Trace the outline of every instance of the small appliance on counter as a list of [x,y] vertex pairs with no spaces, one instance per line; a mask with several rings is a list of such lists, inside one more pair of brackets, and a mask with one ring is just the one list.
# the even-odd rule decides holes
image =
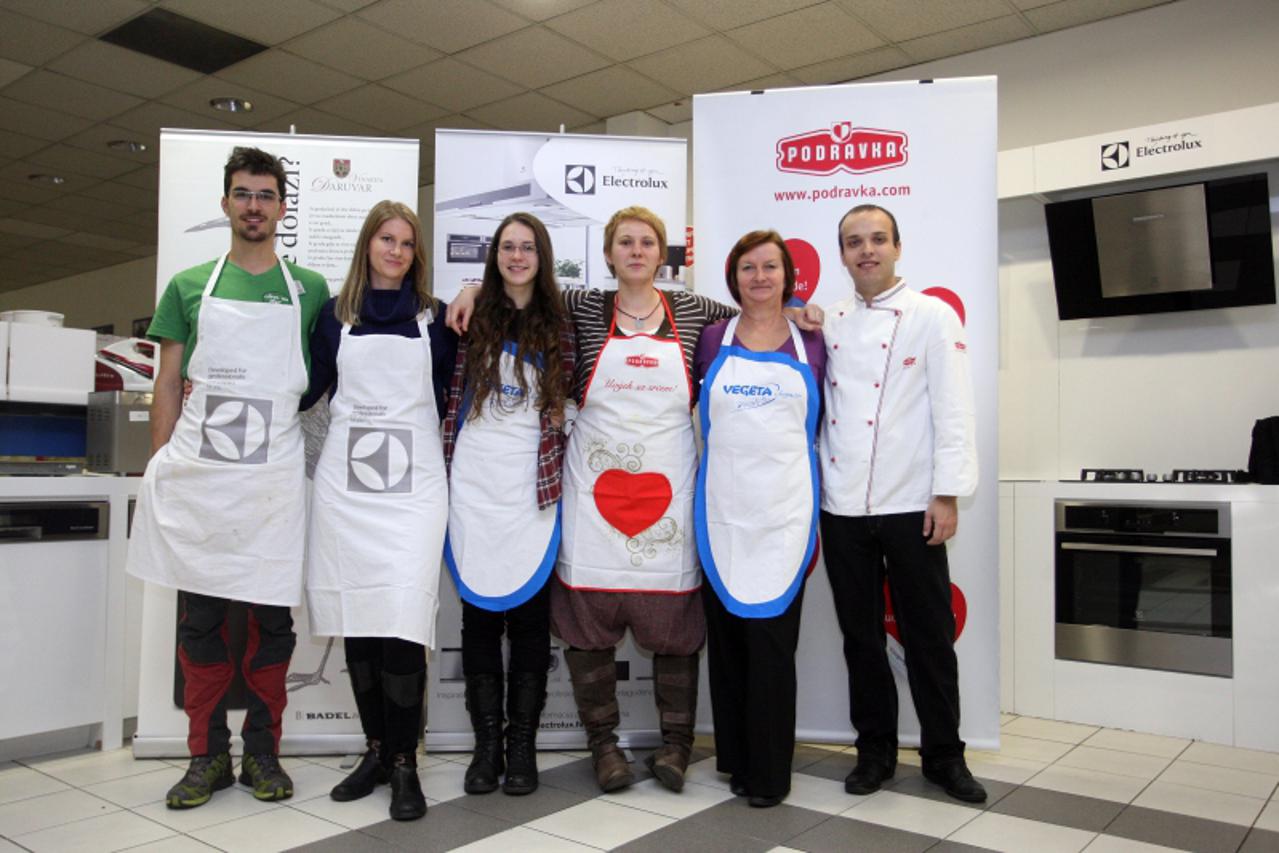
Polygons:
[[94,353],[96,346],[96,335],[92,330],[63,328],[49,324],[48,318],[41,322],[39,317],[49,312],[25,312],[12,312],[14,321],[0,321],[0,400],[19,402],[86,405],[88,393],[94,389]]
[[150,424],[149,415],[152,398],[151,391],[112,391],[94,391],[88,395],[85,452],[87,469],[94,472],[126,475],[143,474],[150,455]]
[[153,342],[138,338],[120,338],[98,349],[95,360],[95,391],[117,391],[150,393],[154,386],[154,378],[158,360],[157,345]]

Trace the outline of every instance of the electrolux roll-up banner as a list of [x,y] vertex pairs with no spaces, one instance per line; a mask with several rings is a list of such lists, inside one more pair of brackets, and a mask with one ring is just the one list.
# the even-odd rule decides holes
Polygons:
[[620,208],[638,204],[654,211],[665,222],[669,247],[666,263],[659,270],[657,286],[664,288],[684,286],[687,185],[687,141],[682,139],[481,131],[437,130],[433,282],[435,295],[447,302],[466,283],[478,283],[482,278],[485,256],[497,225],[510,213],[521,211],[537,216],[547,227],[552,239],[558,280],[563,288],[616,287],[603,259],[603,229],[610,216]]
[[[560,287],[615,287],[603,260],[603,227],[614,211],[633,204],[649,208],[664,220],[670,245],[667,262],[659,272],[659,288],[683,287],[687,185],[687,142],[682,139],[438,130],[436,136],[434,294],[448,302],[464,283],[481,281],[487,248],[499,223],[511,212],[524,211],[542,219],[551,235]],[[436,652],[429,670],[427,747],[464,748],[473,743],[473,731],[465,708],[461,648],[461,605],[450,573],[442,573]],[[661,740],[653,699],[651,655],[636,648],[629,634],[617,651],[618,695],[621,712],[620,739],[624,746],[652,746]],[[542,715],[538,745],[544,748],[581,748],[585,742],[561,645],[552,644],[547,703]]]
[[[224,165],[234,146],[256,146],[279,157],[286,170],[286,214],[277,227],[276,252],[285,258],[324,275],[335,294],[344,280],[360,227],[371,205],[386,198],[402,202],[416,210],[418,197],[418,140],[165,129],[161,130],[157,275],[157,301],[174,273],[222,255],[230,247],[230,224],[220,208]],[[289,754],[361,751],[364,741],[346,671],[341,640],[310,637],[304,605],[293,610],[298,642],[287,673],[288,703],[284,716],[281,752]],[[174,590],[147,584],[144,592],[138,729],[132,745],[137,757],[186,756],[187,720],[181,706],[182,682],[176,659],[177,596]],[[237,605],[228,621],[228,642],[238,671],[228,696],[229,724],[237,744],[245,706],[241,667],[245,638],[245,612]]]
[[[773,228],[783,234],[796,264],[798,298],[826,307],[853,294],[852,280],[840,262],[838,222],[851,207],[871,202],[892,211],[900,223],[902,254],[896,270],[911,287],[947,301],[965,323],[976,401],[980,484],[974,497],[961,499],[959,532],[949,545],[960,676],[962,736],[975,748],[996,748],[998,741],[997,345],[997,318],[996,80],[983,78],[855,85],[696,96],[694,100],[694,215],[699,251],[704,268],[720,270],[737,238],[752,229]],[[811,575],[805,600],[798,660],[799,694],[796,723],[800,739],[844,742],[853,736],[848,717],[847,672],[824,566]],[[905,676],[903,653],[891,615],[886,620],[890,661],[898,678],[901,743],[917,746],[919,730]],[[697,292],[727,301],[727,288],[720,276],[701,275]],[[708,709],[702,707],[698,721],[709,722]]]

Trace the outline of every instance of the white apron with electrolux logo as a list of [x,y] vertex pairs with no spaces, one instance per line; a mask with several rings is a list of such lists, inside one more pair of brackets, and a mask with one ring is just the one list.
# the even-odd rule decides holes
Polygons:
[[307,556],[307,599],[311,634],[321,636],[396,637],[431,647],[434,643],[440,566],[448,507],[448,491],[433,387],[428,314],[419,319],[420,340],[393,334],[349,335],[350,325],[344,325],[337,358],[338,385],[330,404],[331,422],[315,473]]
[[673,316],[663,294],[658,293],[675,334],[673,341],[645,334],[614,338],[614,317],[567,444],[563,509],[563,529],[558,576],[568,587],[587,590],[690,593],[702,584],[692,534],[693,488],[697,462],[690,410],[691,384]]
[[799,590],[816,546],[819,501],[815,438],[820,398],[802,339],[793,323],[790,329],[798,360],[780,352],[756,352],[732,344],[737,322],[735,317],[725,331],[722,345],[701,386],[699,413],[705,446],[697,480],[696,535],[702,566],[712,587],[730,613],[741,617],[766,618],[784,613]]
[[[506,611],[526,602],[543,588],[555,563],[560,538],[560,505],[538,509],[537,486],[541,421],[535,398],[541,371],[526,371],[530,394],[522,394],[516,374],[516,344],[507,341],[500,359],[501,388],[493,391],[481,416],[468,420],[471,400],[467,396],[458,414],[456,441],[450,475],[449,527],[444,556],[463,601],[490,611]],[[493,398],[500,394],[505,410]]]
[[305,514],[303,445],[297,405],[308,384],[301,339],[300,290],[282,259],[279,264],[292,298],[288,304],[231,300],[211,296],[226,261],[225,255],[216,263],[203,292],[197,323],[197,340],[187,368],[192,387],[169,442],[151,459],[140,490],[128,553],[127,571],[143,580],[192,592],[255,603],[293,606],[301,603]]

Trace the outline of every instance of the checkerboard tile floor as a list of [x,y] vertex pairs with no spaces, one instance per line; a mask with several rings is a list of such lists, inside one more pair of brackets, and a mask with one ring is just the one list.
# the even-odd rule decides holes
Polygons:
[[260,804],[241,786],[217,794],[209,805],[190,811],[167,811],[160,797],[186,766],[183,761],[135,760],[127,749],[108,753],[84,752],[0,765],[0,851],[268,851],[293,849],[326,853],[393,853],[397,851],[687,851],[1032,851],[1249,851],[1279,851],[1279,755],[1152,735],[1004,715],[999,753],[969,752],[970,766],[991,795],[982,808],[959,804],[922,779],[915,752],[902,751],[896,776],[882,791],[862,799],[844,794],[841,781],[856,760],[849,748],[809,745],[797,747],[791,793],[784,805],[759,811],[731,794],[706,744],[697,750],[684,793],[676,795],[660,787],[642,768],[643,752],[635,752],[640,781],[627,790],[603,796],[596,789],[586,753],[541,752],[542,788],[528,797],[463,795],[464,754],[435,754],[423,761],[420,772],[430,811],[422,822],[398,823],[387,820],[387,789],[356,803],[333,803],[326,793],[344,774],[341,758],[285,759],[297,793],[285,803]]

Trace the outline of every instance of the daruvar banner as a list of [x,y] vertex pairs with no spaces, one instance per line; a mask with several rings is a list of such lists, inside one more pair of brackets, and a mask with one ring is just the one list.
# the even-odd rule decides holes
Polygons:
[[[379,200],[392,199],[417,209],[418,140],[409,140],[165,129],[161,131],[157,281],[157,300],[174,273],[222,255],[230,246],[229,221],[220,208],[225,163],[234,146],[255,146],[279,157],[286,170],[286,213],[277,228],[276,253],[324,275],[335,294],[345,277],[360,228],[369,209]],[[287,675],[288,703],[284,716],[281,749],[286,754],[362,751],[364,740],[345,668],[342,640],[310,637],[305,606],[293,609],[298,640]],[[186,756],[187,721],[181,705],[182,681],[176,662],[176,591],[147,584],[143,595],[142,640],[138,728],[133,744],[135,756]],[[244,647],[245,624],[243,611],[232,609],[228,641],[238,671]],[[244,714],[244,687],[238,673],[228,696],[230,729],[237,734]]]
[[[973,747],[994,748],[998,743],[997,349],[998,345],[996,160],[997,154],[996,80],[984,78],[855,85],[696,96],[694,100],[694,216],[700,260],[697,292],[729,302],[722,272],[733,243],[748,230],[774,228],[784,236],[797,267],[797,297],[827,307],[852,295],[852,281],[840,261],[837,225],[844,213],[858,204],[875,204],[892,211],[900,224],[902,254],[896,270],[911,287],[947,301],[965,322],[977,407],[977,441],[982,480],[974,497],[961,500],[959,532],[949,545],[960,674],[962,735]],[[797,725],[800,739],[843,741],[851,738],[846,671],[824,566],[811,576],[805,600],[798,658],[799,690]],[[899,681],[901,742],[918,744],[918,726],[905,677],[903,655],[890,614],[886,624],[890,659]],[[698,720],[710,721],[704,707]]]

